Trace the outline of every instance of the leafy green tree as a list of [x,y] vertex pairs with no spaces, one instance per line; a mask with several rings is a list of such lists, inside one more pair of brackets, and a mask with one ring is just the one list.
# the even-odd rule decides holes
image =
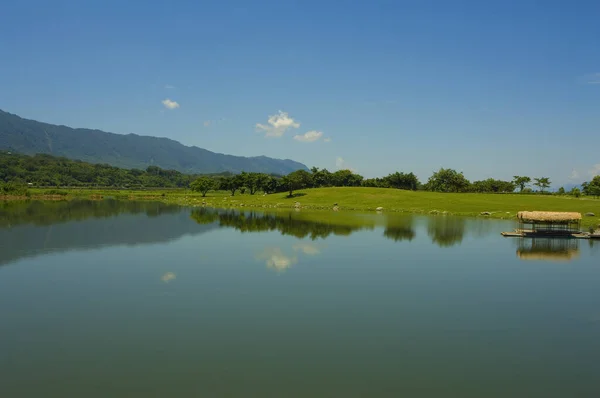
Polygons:
[[[268,184],[271,177],[269,175],[262,173],[256,173],[255,182],[255,188],[256,188],[255,192],[257,191],[261,191],[266,192],[266,189]],[[255,194],[252,191],[251,194]]]
[[520,188],[520,192],[524,192],[523,191],[527,185],[531,182],[531,178],[526,176],[514,176],[512,181],[516,186]]
[[250,172],[250,173],[243,172],[239,175],[240,183],[242,188],[240,190],[246,187],[251,195],[253,195],[259,190],[264,190],[264,185],[266,184],[269,177],[267,174],[261,173]]
[[326,169],[321,169],[314,167],[311,170],[312,174],[313,186],[316,187],[327,187],[333,185],[332,178],[332,174]]
[[438,192],[464,192],[468,190],[470,183],[464,176],[462,172],[458,172],[452,169],[446,169],[442,168],[438,171],[433,173],[433,174],[428,181],[425,188],[428,190]]
[[415,174],[411,173],[413,172],[407,174],[399,172],[394,173],[389,175],[383,178],[386,182],[386,187],[401,189],[412,190],[417,190],[419,183],[419,181]]
[[211,190],[215,189],[216,185],[216,181],[212,178],[203,176],[205,177],[200,177],[195,180],[190,184],[190,188],[194,191],[202,193],[202,197],[205,197],[207,193]]
[[311,174],[304,170],[297,170],[287,175],[282,178],[283,186],[284,184],[289,192],[289,197],[293,197],[293,191],[304,188],[311,185],[312,181],[312,177]]
[[350,170],[339,170],[335,172],[331,175],[331,185],[340,187],[360,186],[363,180],[362,176],[354,173]]
[[564,187],[561,187],[557,190],[557,194],[561,195],[565,195],[566,192]]
[[221,177],[219,180],[219,189],[229,191],[231,192],[231,196],[235,196],[235,194],[240,187],[242,185],[240,184],[241,180],[238,176],[228,176],[226,177]]
[[280,185],[280,180],[276,178],[271,176],[267,176],[268,178],[266,179],[264,184],[262,188],[265,193],[268,194],[278,192]]
[[579,198],[581,195],[581,190],[579,188],[575,187],[574,188],[573,187],[569,193],[569,195],[573,196],[577,198]]
[[513,182],[498,180],[490,178],[482,181],[476,181],[471,184],[470,190],[474,192],[483,193],[512,193],[515,189],[515,185]]
[[238,178],[240,183],[240,193],[243,194],[245,193],[246,189],[250,190],[251,192],[253,191],[253,187],[255,184],[253,173],[249,173],[242,171]]
[[596,197],[600,196],[600,175],[598,175],[593,177],[593,179],[589,182],[585,182],[582,184],[583,192],[585,195],[590,196],[596,196]]
[[539,187],[542,193],[548,188],[550,187],[551,183],[550,179],[546,177],[542,177],[538,178],[534,178],[534,182],[535,181],[533,185]]

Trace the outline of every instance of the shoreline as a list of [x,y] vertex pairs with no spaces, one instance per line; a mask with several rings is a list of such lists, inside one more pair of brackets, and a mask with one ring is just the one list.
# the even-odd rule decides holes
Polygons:
[[516,213],[522,210],[579,211],[583,217],[581,224],[582,229],[597,228],[600,223],[600,216],[586,217],[586,213],[600,214],[600,200],[587,198],[581,199],[541,195],[497,194],[437,193],[379,188],[317,188],[297,191],[296,195],[290,199],[285,193],[265,194],[240,194],[233,196],[225,192],[210,192],[205,198],[198,193],[182,189],[132,191],[109,189],[32,189],[28,196],[16,196],[6,195],[0,196],[0,201],[65,201],[81,199],[90,200],[102,200],[111,199],[133,201],[153,201],[191,207],[202,207],[262,210],[292,209],[328,212],[363,212],[370,213],[381,207],[384,213],[427,215],[443,215],[504,220],[516,220]]

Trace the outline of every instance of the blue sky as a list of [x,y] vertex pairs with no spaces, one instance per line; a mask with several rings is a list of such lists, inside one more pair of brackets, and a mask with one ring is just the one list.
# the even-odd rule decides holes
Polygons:
[[456,168],[472,180],[492,177],[508,179],[515,174],[550,177],[557,185],[584,181],[600,171],[600,3],[591,1],[361,1],[189,1],[181,2],[127,1],[21,1],[3,3],[0,14],[0,109],[39,121],[125,133],[161,136],[224,153],[292,158],[308,165],[329,168],[350,167],[369,177],[400,171],[413,171],[423,180],[440,167]]

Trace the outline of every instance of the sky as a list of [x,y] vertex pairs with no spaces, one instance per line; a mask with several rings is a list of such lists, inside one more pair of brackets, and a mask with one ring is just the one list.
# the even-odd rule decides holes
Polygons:
[[369,178],[396,171],[415,172],[423,182],[439,167],[456,169],[472,180],[491,178],[511,179],[513,175],[548,176],[556,184],[580,183],[600,172],[600,1],[312,1],[103,1],[21,0],[3,3],[0,13],[0,109],[28,118],[73,127],[95,128],[112,132],[166,137],[221,153],[294,159],[307,165],[334,170],[348,167]]

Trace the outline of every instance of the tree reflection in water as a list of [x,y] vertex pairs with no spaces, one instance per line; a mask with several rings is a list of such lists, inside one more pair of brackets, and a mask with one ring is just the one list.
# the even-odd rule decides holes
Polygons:
[[[323,239],[331,235],[349,236],[352,232],[364,229],[373,229],[372,225],[358,223],[354,224],[350,223],[338,224],[333,220],[327,220],[324,213],[319,214],[293,213],[280,214],[276,213],[266,213],[255,211],[222,210],[207,208],[201,208],[192,210],[191,217],[197,222],[203,224],[218,222],[220,226],[234,228],[242,232],[280,231],[283,235],[288,235],[300,238],[308,238],[312,240]],[[321,221],[312,219],[321,217]]]
[[415,219],[411,216],[407,217],[395,218],[388,218],[384,232],[384,236],[389,239],[396,241],[394,242],[407,241],[412,241],[416,235],[413,224]]
[[432,240],[432,242],[441,247],[450,247],[461,243],[465,235],[466,219],[462,217],[442,216],[434,216],[429,218],[427,227],[428,235]]
[[112,199],[98,200],[76,199],[67,201],[12,201],[0,202],[0,228],[26,224],[31,224],[40,226],[88,219],[113,217],[122,214],[144,214],[150,218],[164,214],[173,214],[181,211],[181,207],[157,202],[145,202],[121,201]]

